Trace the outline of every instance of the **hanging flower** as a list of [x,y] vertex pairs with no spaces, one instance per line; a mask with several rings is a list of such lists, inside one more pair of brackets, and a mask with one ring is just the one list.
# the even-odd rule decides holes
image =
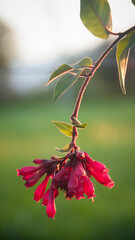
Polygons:
[[[79,200],[80,199],[85,198],[84,193],[88,199],[93,199],[95,196],[93,183],[90,181],[93,176],[98,182],[111,189],[114,185],[114,183],[111,179],[108,173],[108,170],[105,165],[90,158],[88,154],[84,152],[78,152],[76,153],[71,153],[67,154],[64,158],[60,160],[56,157],[52,156],[51,160],[35,159],[33,162],[38,166],[32,166],[24,167],[17,171],[18,176],[22,176],[22,180],[26,180],[25,184],[26,188],[34,186],[40,178],[45,175],[44,179],[36,189],[34,195],[34,200],[38,201],[43,198],[42,204],[46,206],[46,212],[49,218],[54,218],[56,213],[55,200],[59,194],[59,190],[64,190],[66,199],[70,199],[74,197]],[[50,187],[47,191],[46,189],[47,185],[50,178],[52,179]]]

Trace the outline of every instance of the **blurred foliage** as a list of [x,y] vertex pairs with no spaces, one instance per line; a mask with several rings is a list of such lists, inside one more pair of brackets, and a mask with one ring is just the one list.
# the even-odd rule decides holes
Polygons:
[[4,22],[0,21],[0,99],[10,97],[12,91],[11,89],[10,76],[9,71],[9,67],[12,62],[15,55],[15,49],[13,33],[12,31]]
[[89,96],[90,90],[87,91],[87,96],[84,97],[80,111],[79,118],[81,122],[88,122],[87,130],[83,131],[79,130],[78,144],[82,150],[87,151],[93,159],[103,162],[110,170],[110,176],[115,182],[115,186],[111,191],[95,181],[95,192],[96,190],[95,204],[88,200],[65,200],[62,192],[56,201],[57,212],[55,220],[48,219],[45,212],[45,207],[32,200],[35,187],[26,190],[21,180],[16,173],[16,169],[24,166],[32,165],[32,160],[36,158],[49,158],[53,154],[59,154],[53,147],[66,145],[68,138],[60,133],[51,122],[52,120],[69,122],[69,115],[71,114],[75,99],[70,97],[73,101],[67,102],[68,94],[65,97],[66,103],[62,100],[55,104],[47,97],[37,97],[32,101],[30,96],[24,99],[26,101],[17,100],[6,102],[1,102],[0,107],[1,116],[0,121],[0,142],[1,148],[0,175],[1,179],[0,183],[1,195],[0,211],[1,215],[0,226],[0,236],[2,240],[7,239],[33,240],[50,239],[68,239],[73,240],[78,239],[92,239],[96,240],[100,239],[119,240],[135,240],[135,230],[134,226],[135,220],[135,191],[134,187],[135,179],[135,164],[134,160],[135,156],[135,113],[134,108],[135,102],[135,98],[128,93],[126,97],[121,94],[113,96],[108,92],[108,96],[103,94],[104,88],[101,95],[96,94],[93,87],[94,83],[94,79],[91,83],[91,93]]
[[13,37],[13,33],[12,31],[4,22],[0,21],[0,69],[3,68],[8,67],[10,64],[14,55],[15,49]]

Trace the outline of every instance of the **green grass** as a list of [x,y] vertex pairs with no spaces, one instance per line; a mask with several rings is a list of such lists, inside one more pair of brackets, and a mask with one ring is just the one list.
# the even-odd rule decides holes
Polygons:
[[17,239],[21,240],[25,239],[68,239],[72,240],[79,239],[107,239],[111,240],[118,239],[126,240],[134,239],[135,235],[135,173],[135,110],[134,112],[135,99],[121,96],[120,98],[96,99],[91,99],[87,104],[83,103],[80,110],[79,119],[82,123],[88,121],[88,129],[79,131],[78,144],[82,150],[87,151],[93,158],[106,164],[110,171],[111,178],[115,181],[115,187],[110,190],[99,184],[94,180],[96,193],[95,204],[88,200],[65,200],[62,192],[56,201],[57,212],[55,220],[48,219],[45,212],[45,207],[38,203],[32,200],[35,187],[26,190],[21,180],[16,174],[16,169],[27,165],[31,165],[34,158],[50,158],[51,155],[58,154],[53,146],[62,147],[68,143],[69,139],[60,133],[50,121],[55,120],[69,121],[69,116],[72,112],[73,104],[69,104],[65,107],[62,101],[54,105],[49,102],[40,101],[26,102],[18,102],[1,104],[0,131],[0,146],[1,150],[0,165],[0,189],[1,194],[0,213],[1,218],[0,223],[0,231],[1,239]]

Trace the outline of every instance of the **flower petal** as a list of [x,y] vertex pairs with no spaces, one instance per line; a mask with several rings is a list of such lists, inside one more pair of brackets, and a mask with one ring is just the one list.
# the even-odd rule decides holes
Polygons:
[[31,175],[32,174],[39,170],[39,169],[43,167],[44,166],[39,165],[41,166],[27,166],[20,169],[17,169],[17,175],[20,176],[22,175],[23,176]]
[[79,200],[84,198],[84,190],[83,183],[79,178],[78,180],[78,186],[76,190],[76,194],[75,192],[76,199],[78,199]]
[[46,169],[41,169],[39,172],[29,176],[24,177],[23,180],[26,180],[26,177],[27,179],[26,183],[25,181],[25,185],[28,189],[28,187],[31,187],[36,184],[39,179],[46,173]]
[[51,160],[43,159],[35,159],[32,161],[36,164],[46,164],[52,162]]
[[34,193],[34,199],[32,200],[38,201],[43,197],[47,184],[49,180],[49,176],[48,174],[45,178],[37,188]]
[[83,180],[84,187],[84,191],[88,198],[95,197],[93,184],[86,175],[85,177],[83,177],[84,182]]
[[56,213],[56,208],[54,200],[54,192],[53,185],[51,185],[49,193],[48,201],[47,205],[46,212],[48,216],[48,218],[54,218]]
[[69,178],[68,185],[68,192],[70,193],[74,193],[78,186],[78,178],[75,171],[75,167],[73,167]]
[[102,173],[95,171],[97,170],[92,169],[91,172],[91,174],[97,181],[105,186],[110,188],[111,189],[114,185],[114,183],[111,179],[108,173]]
[[76,164],[75,169],[75,173],[77,177],[81,177],[80,176],[86,175],[86,173],[80,161],[79,160]]
[[49,193],[50,189],[48,189],[44,195],[42,205],[43,205],[47,206],[49,195]]
[[106,166],[104,164],[94,160],[91,158],[89,156],[86,152],[85,155],[85,160],[86,160],[89,165],[90,163],[90,167],[94,168],[95,169],[100,172],[102,172],[106,170]]

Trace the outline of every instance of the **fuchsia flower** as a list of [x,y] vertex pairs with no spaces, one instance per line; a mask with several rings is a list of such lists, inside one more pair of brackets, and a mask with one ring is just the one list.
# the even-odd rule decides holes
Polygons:
[[[114,183],[111,179],[108,173],[108,170],[105,165],[90,158],[88,154],[84,152],[78,152],[76,153],[70,153],[66,155],[66,157],[61,160],[56,157],[52,156],[51,160],[35,159],[33,162],[38,166],[32,166],[24,167],[20,169],[17,169],[18,176],[22,176],[22,180],[26,180],[25,184],[26,188],[34,186],[41,177],[46,174],[45,178],[43,180],[40,184],[35,191],[34,196],[34,201],[38,201],[43,198],[42,204],[46,206],[46,212],[49,218],[54,218],[56,213],[56,208],[54,199],[59,195],[59,190],[63,190],[65,193],[65,197],[68,199],[74,198],[79,199],[85,198],[84,195],[85,193],[88,199],[95,197],[93,184],[90,179],[94,177],[98,182],[111,189],[114,185]],[[47,185],[50,178],[52,178],[50,188],[46,190]]]

